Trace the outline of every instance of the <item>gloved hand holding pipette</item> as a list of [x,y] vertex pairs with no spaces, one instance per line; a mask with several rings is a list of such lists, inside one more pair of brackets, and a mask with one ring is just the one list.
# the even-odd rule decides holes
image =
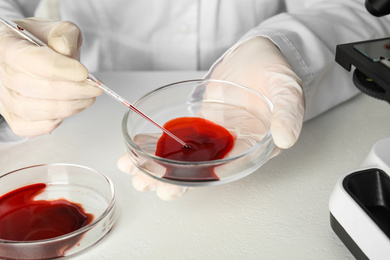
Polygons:
[[92,105],[96,96],[104,93],[99,89],[82,81],[88,77],[88,71],[79,61],[82,38],[81,33],[77,26],[69,22],[57,22],[35,18],[15,21],[22,27],[44,42],[50,47],[39,47],[19,37],[4,25],[0,25],[0,49],[8,51],[0,53],[0,62],[1,66],[0,75],[0,112],[16,135],[30,137],[51,133],[66,118],[79,112]]
[[[274,106],[271,122],[271,133],[276,145],[273,155],[274,157],[284,149],[291,147],[297,140],[301,130],[304,117],[305,105],[305,101],[300,79],[293,71],[291,67],[277,47],[268,38],[257,37],[246,41],[233,48],[214,65],[208,74],[209,78],[225,80],[248,87],[265,95],[270,99]],[[164,200],[173,200],[181,197],[188,191],[187,187],[178,186],[161,182],[140,172],[132,163],[128,154],[123,154],[118,161],[118,167],[125,173],[133,174],[133,186],[140,191],[156,191],[157,196]],[[223,93],[208,93],[206,88],[205,95],[223,95]],[[210,118],[211,115],[204,114],[203,117]],[[165,171],[161,167],[155,171]],[[254,101],[251,105],[256,106]],[[151,140],[149,137],[144,140]],[[248,99],[246,102],[251,103]]]

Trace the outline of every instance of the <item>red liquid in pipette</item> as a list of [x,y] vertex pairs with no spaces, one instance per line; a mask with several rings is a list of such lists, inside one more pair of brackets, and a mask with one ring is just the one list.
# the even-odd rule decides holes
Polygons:
[[[91,223],[93,219],[93,215],[84,212],[83,208],[79,205],[68,201],[64,199],[50,200],[33,200],[36,196],[43,192],[46,187],[45,183],[38,183],[19,188],[8,193],[0,197],[0,239],[19,241],[29,241],[47,239],[64,235],[79,229]],[[65,250],[70,248],[78,242],[79,238],[77,236],[71,239],[60,240],[45,250],[40,252],[41,258],[47,257],[62,256]],[[0,251],[4,250],[0,246]]]
[[[231,150],[234,144],[235,139],[230,132],[223,127],[208,120],[202,118],[192,117],[183,117],[171,120],[164,124],[164,127],[186,143],[188,146],[182,146],[167,135],[163,134],[158,141],[157,148],[155,153],[157,156],[173,160],[190,162],[209,161],[221,159],[225,157]],[[214,167],[206,166],[193,166],[179,172],[173,168],[165,165],[167,170],[163,178],[191,181],[211,181],[220,180],[214,171]]]

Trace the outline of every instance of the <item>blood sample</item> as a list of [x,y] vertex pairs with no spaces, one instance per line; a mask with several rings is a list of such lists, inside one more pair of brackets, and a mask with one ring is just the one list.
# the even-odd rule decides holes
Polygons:
[[[210,161],[222,159],[230,152],[234,144],[235,137],[225,128],[207,119],[195,117],[181,117],[169,121],[164,124],[164,127],[187,144],[186,146],[181,145],[170,137],[164,133],[158,140],[157,147],[155,154],[160,157],[172,160],[190,162]],[[214,167],[210,166],[206,166],[194,165],[180,171],[172,167],[167,167],[167,170],[163,178],[174,179],[200,181],[209,181],[220,180],[214,171]]]
[[[53,238],[64,235],[79,229],[89,224],[93,221],[93,215],[84,212],[84,210],[79,204],[68,201],[64,199],[46,200],[35,200],[34,198],[45,190],[47,184],[41,183],[37,183],[16,189],[0,197],[0,239],[15,241],[33,241]],[[69,249],[78,243],[80,236],[73,239],[60,240],[44,252],[40,252],[40,255],[50,257],[63,255],[65,249]]]

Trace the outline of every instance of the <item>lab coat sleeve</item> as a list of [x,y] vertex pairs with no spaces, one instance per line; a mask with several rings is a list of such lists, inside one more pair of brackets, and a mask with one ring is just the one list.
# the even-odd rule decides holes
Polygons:
[[302,8],[290,12],[282,13],[264,21],[257,27],[249,31],[238,43],[225,53],[225,55],[242,43],[250,38],[260,36],[267,37],[277,45],[302,81],[306,100],[306,107],[305,120],[310,119],[350,98],[358,93],[352,82],[351,73],[345,70],[335,62],[335,51],[338,44],[385,37],[390,36],[390,17],[378,18],[369,14],[364,5],[364,1],[356,0],[327,0],[321,1],[310,0],[302,2]]
[[11,20],[34,16],[34,14],[35,10],[39,3],[39,0],[1,0],[0,3],[0,17],[4,17]]

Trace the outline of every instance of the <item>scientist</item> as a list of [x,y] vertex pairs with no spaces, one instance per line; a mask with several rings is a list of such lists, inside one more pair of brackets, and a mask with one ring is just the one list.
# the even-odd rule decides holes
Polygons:
[[[358,92],[352,85],[350,75],[333,61],[337,44],[390,36],[390,17],[379,18],[373,17],[366,11],[362,0],[180,0],[113,0],[109,1],[93,0],[0,0],[0,16],[14,20],[48,44],[50,48],[37,47],[16,36],[4,27],[0,25],[0,112],[16,135],[30,137],[51,133],[66,118],[92,105],[100,90],[83,83],[88,74],[86,67],[93,71],[136,70],[209,70],[208,77],[231,81],[265,93],[274,105],[271,132],[277,148],[274,155],[290,147],[297,141],[303,122],[354,96]],[[136,189],[142,191],[155,190],[160,198],[168,200],[180,197],[186,192],[186,188],[161,183],[135,170],[125,154],[118,161],[119,168],[126,173],[134,173],[133,184]],[[51,5],[50,12],[45,12],[46,20],[26,17],[38,16],[47,5]],[[71,22],[56,22],[60,20]]]

